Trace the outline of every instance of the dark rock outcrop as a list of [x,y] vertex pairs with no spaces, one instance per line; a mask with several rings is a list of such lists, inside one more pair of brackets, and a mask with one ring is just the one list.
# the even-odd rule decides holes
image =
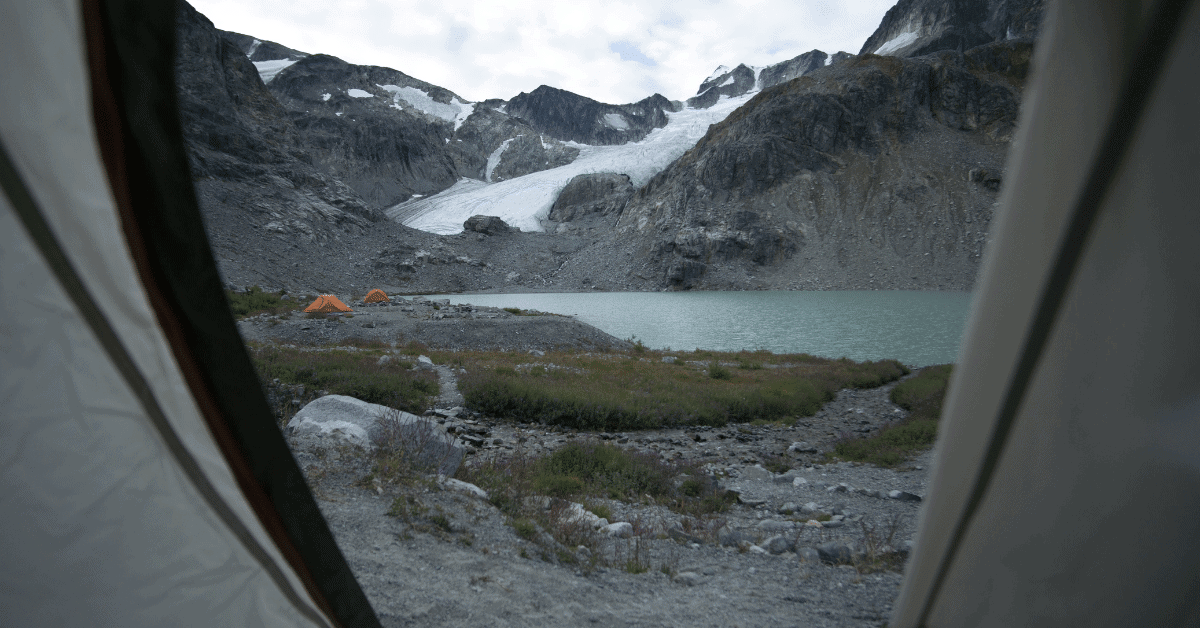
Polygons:
[[295,50],[270,41],[263,41],[248,35],[227,31],[218,31],[222,37],[231,42],[252,62],[270,61],[287,59],[295,61],[307,57],[308,53]]
[[721,96],[736,97],[756,89],[756,71],[742,63],[731,70],[715,74],[701,84],[696,96],[687,100],[688,106],[694,108],[707,108],[717,103]]
[[488,235],[499,235],[509,233],[513,231],[512,227],[500,218],[495,216],[476,215],[467,219],[464,223],[464,231],[473,232]]
[[1044,0],[900,0],[885,16],[879,27],[863,45],[860,54],[870,53],[906,57],[918,56],[944,50],[965,51],[988,43],[1013,39],[1031,40],[1036,38],[1044,10]]
[[1033,46],[1028,42],[999,42],[963,53],[948,52],[912,59],[866,55],[815,70],[800,78],[765,90],[708,132],[694,148],[636,192],[626,206],[610,245],[630,259],[646,260],[659,271],[642,270],[638,276],[667,288],[736,288],[750,276],[768,275],[786,287],[868,287],[873,283],[897,287],[965,289],[971,288],[1003,170],[1003,159],[1014,132],[1022,88]]
[[668,120],[665,112],[674,110],[674,105],[664,97],[657,94],[632,104],[618,105],[605,104],[567,91],[543,85],[529,93],[522,92],[507,103],[506,114],[524,119],[536,130],[558,139],[594,145],[612,145],[641,140],[653,129],[664,126]]
[[630,178],[625,174],[600,173],[575,176],[559,194],[549,213],[549,219],[558,222],[567,222],[589,214],[609,215],[610,214],[621,214],[634,191]]

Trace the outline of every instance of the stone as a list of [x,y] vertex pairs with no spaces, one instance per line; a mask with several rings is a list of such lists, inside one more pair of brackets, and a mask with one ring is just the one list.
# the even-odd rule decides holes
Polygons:
[[821,507],[815,502],[810,501],[804,504],[801,509],[802,512],[810,514],[819,512]]
[[418,368],[428,369],[432,369],[434,365],[431,359],[424,355],[420,355],[417,360],[417,364]]
[[756,545],[749,545],[748,551],[755,554],[766,555],[770,553],[767,550],[760,546]]
[[497,235],[509,233],[514,229],[499,217],[495,216],[473,215],[464,222],[464,230],[488,235]]
[[889,498],[901,501],[907,501],[918,502],[923,501],[921,497],[915,494],[904,491],[897,490],[893,490],[888,493]]
[[800,508],[796,503],[792,502],[787,502],[780,507],[777,512],[781,514],[790,514],[794,513],[800,509]]
[[438,481],[445,489],[474,496],[480,499],[488,500],[488,493],[476,485],[453,478],[447,478],[444,476],[439,476]]
[[814,548],[808,547],[797,548],[796,552],[798,559],[803,562],[815,563],[822,561],[819,552]]
[[792,481],[794,487],[800,487],[808,484],[808,480],[806,478],[797,476]]
[[700,583],[703,579],[701,574],[691,571],[686,571],[675,574],[674,581],[687,586],[693,586]]
[[793,530],[796,526],[796,522],[784,520],[765,519],[757,524],[756,528],[765,532],[780,532]]
[[792,454],[809,453],[817,453],[817,449],[809,443],[804,441],[794,442],[788,447],[787,452]]
[[846,564],[852,562],[853,556],[853,549],[845,543],[835,541],[831,541],[819,545],[815,547],[821,561],[834,564]]
[[760,465],[754,465],[743,469],[740,479],[752,481],[765,481],[773,479],[773,474]]
[[627,522],[617,522],[601,527],[600,530],[604,534],[618,538],[629,538],[633,536],[633,525]]
[[687,533],[683,530],[679,528],[672,528],[666,532],[668,536],[676,541],[688,544],[703,544],[703,540],[701,538]]
[[763,542],[762,547],[772,554],[778,555],[790,551],[794,550],[794,542],[782,535],[775,535]]
[[415,466],[434,469],[445,476],[452,476],[460,464],[465,453],[464,449],[455,443],[452,437],[430,420],[380,405],[341,395],[324,395],[304,406],[289,422],[287,428],[289,435],[303,436],[334,437],[368,449],[387,448],[404,453]]
[[840,484],[836,485],[830,486],[826,488],[826,491],[830,493],[846,492],[847,488],[845,484]]
[[743,542],[750,542],[753,540],[751,535],[743,531],[730,528],[726,526],[721,528],[718,532],[718,541],[721,546],[726,547],[736,547]]
[[831,519],[830,521],[821,522],[822,527],[827,528],[837,528],[841,527],[845,525],[845,521],[840,519],[836,520]]

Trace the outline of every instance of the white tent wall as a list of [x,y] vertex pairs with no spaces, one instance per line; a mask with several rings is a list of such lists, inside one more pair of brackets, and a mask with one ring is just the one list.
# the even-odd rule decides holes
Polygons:
[[[890,626],[1200,626],[1200,586],[1195,559],[1200,555],[1200,316],[1199,248],[1200,216],[1191,186],[1200,149],[1200,91],[1194,79],[1200,52],[1200,10],[1194,1],[1175,26],[1179,34],[1126,152],[1112,162],[1117,166],[1085,244],[1008,433],[996,434],[997,426],[1065,232],[1105,140],[1123,84],[1131,73],[1146,73],[1151,61],[1135,53],[1149,3],[1059,1],[1049,12],[1012,157],[1000,215],[944,413],[935,467],[911,563]],[[988,481],[979,481],[990,447],[1006,437]],[[986,488],[956,545],[954,535],[978,487]]]
[[[0,303],[0,395],[5,407],[0,432],[0,623],[7,625],[137,626],[141,625],[266,626],[329,625],[257,518],[209,431],[150,306],[127,247],[97,145],[90,96],[83,19],[77,2],[54,0],[35,3],[6,3],[0,14],[0,55],[6,66],[0,77],[0,138],[17,171],[73,267],[145,381],[184,450],[199,466],[191,475],[151,421],[145,403],[136,396],[27,233],[7,196],[0,197],[0,282],[7,296]],[[206,495],[196,478],[213,488]]]

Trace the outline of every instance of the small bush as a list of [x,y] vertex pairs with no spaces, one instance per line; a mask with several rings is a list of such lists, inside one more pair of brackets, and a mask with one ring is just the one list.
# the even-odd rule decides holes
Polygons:
[[525,518],[512,520],[511,525],[518,536],[527,540],[533,540],[537,535],[538,526],[532,521]]
[[720,380],[727,380],[731,379],[732,375],[730,371],[724,367],[721,366],[718,362],[714,361],[708,368],[708,376],[713,379]]
[[226,297],[232,314],[237,319],[264,313],[278,315],[298,309],[300,306],[292,300],[283,298],[285,291],[273,292],[263,292],[259,286],[253,286],[242,292],[237,292],[230,290],[226,290]]

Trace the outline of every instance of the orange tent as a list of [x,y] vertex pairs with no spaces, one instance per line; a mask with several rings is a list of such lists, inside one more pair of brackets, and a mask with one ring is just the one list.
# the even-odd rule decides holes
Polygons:
[[389,298],[381,289],[372,289],[363,299],[363,303],[369,303],[388,302]]
[[308,312],[322,312],[326,313],[339,312],[350,312],[354,311],[348,307],[334,295],[321,295],[303,311]]

